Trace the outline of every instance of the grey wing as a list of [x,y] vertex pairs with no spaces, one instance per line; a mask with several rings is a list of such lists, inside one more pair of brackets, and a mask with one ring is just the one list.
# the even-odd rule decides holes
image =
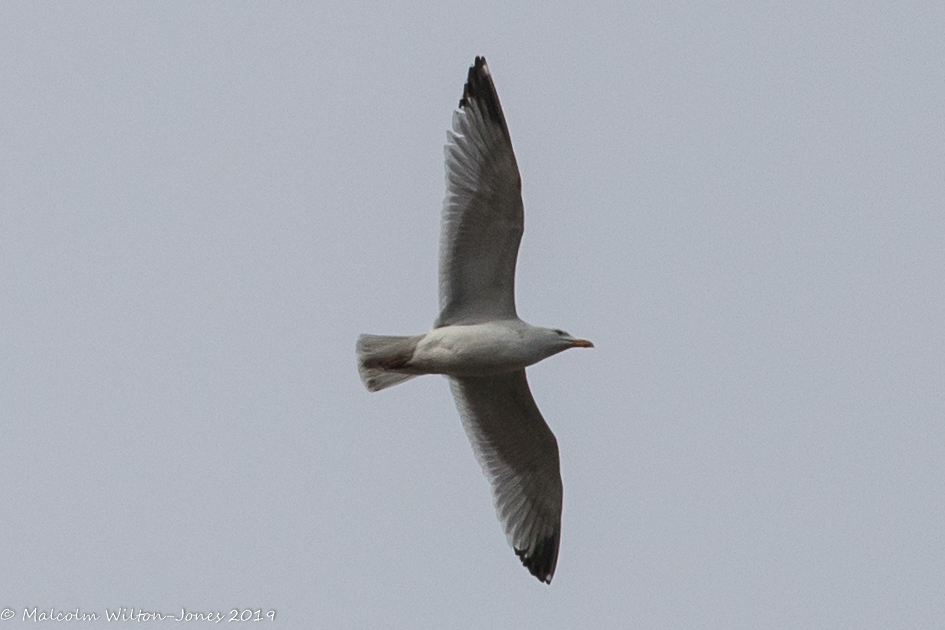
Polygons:
[[517,254],[524,228],[520,177],[508,130],[485,58],[477,57],[469,72],[459,108],[454,114],[445,149],[447,190],[442,218],[439,271],[440,313],[435,327],[517,318],[514,299],[514,279]]
[[558,554],[563,494],[557,443],[553,433],[543,419],[528,387],[525,371],[521,371],[488,377],[450,378],[452,392],[476,456],[491,484],[496,511],[512,547],[528,570],[541,581],[550,583],[555,570]]

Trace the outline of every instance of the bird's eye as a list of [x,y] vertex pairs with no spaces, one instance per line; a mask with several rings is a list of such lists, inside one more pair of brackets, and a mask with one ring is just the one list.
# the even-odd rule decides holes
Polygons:
[[565,331],[558,329],[554,329],[554,331],[557,335],[562,336],[570,336]]

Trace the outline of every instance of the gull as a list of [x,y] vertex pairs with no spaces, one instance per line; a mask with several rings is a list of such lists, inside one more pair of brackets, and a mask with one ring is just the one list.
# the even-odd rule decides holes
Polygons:
[[524,368],[570,348],[593,348],[592,342],[574,337],[559,329],[533,326],[518,318],[514,298],[514,280],[517,255],[524,228],[520,176],[503,112],[485,59],[477,56],[468,76],[445,146],[447,192],[442,213],[439,270],[440,313],[429,333],[412,336],[360,335],[356,346],[360,378],[369,391],[378,391],[423,374],[447,375],[461,419],[477,459],[490,482],[496,511],[512,548],[532,575],[549,585],[556,569],[560,537],[563,491],[556,438],[544,420],[532,396]]

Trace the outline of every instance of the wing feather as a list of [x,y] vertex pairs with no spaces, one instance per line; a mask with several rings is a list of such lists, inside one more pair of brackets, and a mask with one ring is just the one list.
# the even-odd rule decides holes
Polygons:
[[550,583],[556,567],[559,544],[563,494],[557,442],[536,405],[528,387],[525,370],[488,377],[450,378],[451,388],[466,430],[477,458],[491,484],[496,511],[511,545],[524,564],[539,580]]
[[439,281],[441,311],[435,327],[517,318],[514,297],[514,278],[518,250],[524,228],[521,181],[508,130],[485,58],[478,57],[469,72],[463,95],[455,112],[445,148],[447,189],[442,218]]

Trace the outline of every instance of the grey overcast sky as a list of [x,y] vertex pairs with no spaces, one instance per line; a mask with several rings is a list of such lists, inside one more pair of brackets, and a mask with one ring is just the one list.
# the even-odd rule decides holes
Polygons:
[[[0,24],[0,607],[13,609],[17,627],[26,608],[103,614],[124,607],[154,612],[276,610],[271,627],[374,628],[920,629],[945,627],[945,8],[942,2],[630,2],[582,5],[537,3],[2,3]],[[523,175],[526,224],[517,277],[521,317],[592,339],[597,349],[566,353],[529,369],[531,388],[560,445],[565,502],[559,567],[550,588],[528,575],[507,545],[444,379],[428,376],[377,394],[366,393],[355,370],[354,342],[360,332],[415,334],[434,320],[445,133],[475,54],[488,57]]]

